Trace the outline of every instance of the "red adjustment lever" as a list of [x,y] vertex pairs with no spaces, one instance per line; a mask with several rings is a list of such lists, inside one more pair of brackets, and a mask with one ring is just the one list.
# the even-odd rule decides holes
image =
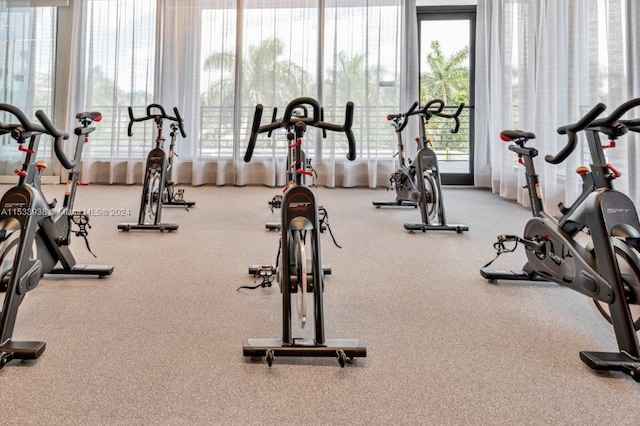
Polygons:
[[313,172],[300,168],[297,171],[298,174],[302,174],[310,176],[313,176]]
[[518,159],[518,163],[524,166],[525,166],[525,165],[524,161],[522,157],[519,157]]
[[84,141],[84,143],[88,143],[89,141],[89,137],[87,136],[85,136]]
[[604,149],[611,148],[615,148],[616,146],[616,141],[614,140],[610,140],[608,145],[603,145],[602,148]]
[[288,148],[292,149],[295,148],[300,147],[302,145],[302,141],[298,139],[295,143],[289,145]]
[[14,173],[23,177],[25,177],[27,176],[27,172],[24,171],[20,169],[16,169],[15,168]]
[[25,152],[29,154],[33,154],[35,151],[31,149],[26,148],[21,144],[20,143],[18,147],[19,151]]
[[614,179],[615,178],[618,178],[622,176],[622,174],[609,163],[607,163],[606,166],[606,168],[610,170],[613,174]]

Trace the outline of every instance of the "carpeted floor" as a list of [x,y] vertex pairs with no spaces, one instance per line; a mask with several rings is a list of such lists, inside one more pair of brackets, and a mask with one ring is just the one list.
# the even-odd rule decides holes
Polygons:
[[[4,403],[0,423],[6,425],[195,424],[199,425],[300,424],[390,425],[405,424],[637,424],[640,419],[640,385],[624,374],[596,374],[579,360],[579,350],[615,350],[615,338],[581,294],[546,283],[489,284],[479,276],[479,268],[494,257],[493,243],[498,233],[520,233],[530,211],[485,190],[447,187],[444,196],[449,221],[469,225],[468,233],[438,232],[409,234],[402,225],[420,221],[417,209],[375,209],[370,201],[394,199],[391,191],[364,189],[317,189],[318,200],[328,209],[331,227],[342,250],[334,246],[328,234],[323,234],[322,262],[333,269],[324,293],[327,338],[357,338],[366,342],[368,354],[341,369],[335,359],[277,358],[273,366],[242,357],[242,341],[249,337],[280,337],[281,303],[279,288],[236,291],[239,286],[254,284],[247,272],[248,264],[275,262],[279,235],[265,231],[264,223],[280,218],[266,204],[280,189],[257,187],[186,187],[186,198],[198,201],[194,209],[164,208],[163,220],[181,224],[175,233],[118,232],[117,223],[136,221],[140,187],[91,186],[79,188],[76,206],[94,211],[89,243],[99,259],[93,259],[79,239],[71,245],[79,262],[113,264],[116,270],[110,278],[47,279],[27,295],[21,307],[14,335],[17,340],[44,340],[48,346],[39,361],[12,362],[0,371],[0,387]],[[520,267],[525,260],[522,251],[498,258],[497,267]],[[46,193],[62,197],[63,187],[45,186]],[[130,210],[131,216],[115,216],[110,209]]]

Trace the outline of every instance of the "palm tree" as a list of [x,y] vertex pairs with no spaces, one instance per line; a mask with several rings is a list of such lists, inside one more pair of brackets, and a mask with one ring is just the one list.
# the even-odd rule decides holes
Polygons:
[[[386,120],[379,119],[388,113],[381,114],[380,110],[396,105],[396,90],[386,88],[381,90],[380,77],[388,74],[382,66],[368,65],[365,54],[354,54],[350,56],[344,51],[340,51],[333,57],[333,67],[326,72],[327,77],[324,83],[324,104],[336,107],[328,111],[327,118],[334,121],[342,120],[343,116],[336,117],[335,113],[342,114],[344,102],[351,101],[356,105],[364,108],[358,110],[369,112],[363,116],[359,116],[355,119],[360,125],[353,128],[357,140],[371,141],[375,141],[376,148],[382,146],[387,142],[390,148],[393,142],[392,134],[388,132]],[[380,135],[390,135],[388,141],[383,141]],[[366,135],[361,134],[363,131]]]
[[[314,94],[315,90],[312,77],[302,67],[290,61],[280,59],[284,52],[284,42],[276,38],[267,38],[256,46],[250,46],[242,64],[242,88],[243,104],[254,105],[258,103],[278,105],[283,105],[298,96]],[[222,75],[226,75],[208,86],[202,94],[201,100],[202,106],[233,105],[234,96],[236,83],[234,73],[236,65],[234,53],[218,52],[210,55],[204,62],[204,70],[209,72],[220,71]]]
[[[457,105],[469,102],[469,69],[468,65],[469,49],[468,45],[447,57],[443,52],[439,41],[435,40],[431,43],[431,50],[427,56],[428,71],[421,73],[420,98],[422,105],[433,99],[442,99],[446,105]],[[451,134],[444,128],[450,125],[445,121],[440,125],[436,119],[431,125],[433,129],[441,128],[436,144],[442,149],[453,149],[468,153],[468,144],[469,130],[467,126],[462,126],[458,134]]]
[[[284,42],[276,38],[267,38],[258,45],[249,47],[242,61],[241,104],[252,107],[259,103],[267,105],[280,106],[286,105],[290,100],[303,95],[312,95],[316,92],[312,77],[302,67],[291,61],[280,59],[284,52]],[[205,72],[219,72],[219,79],[210,84],[201,95],[201,107],[219,107],[219,115],[215,116],[214,109],[203,109],[203,113],[210,112],[214,115],[204,120],[219,123],[212,128],[204,131],[202,143],[206,146],[209,142],[215,145],[224,140],[231,148],[233,131],[235,95],[237,82],[235,78],[236,61],[234,53],[216,52],[207,57],[203,65]],[[246,126],[250,126],[251,122],[247,116]]]
[[356,54],[349,56],[345,51],[341,51],[334,57],[333,68],[327,71],[328,78],[325,81],[324,86],[325,100],[331,99],[334,104],[349,100],[361,105],[370,105],[375,104],[392,105],[395,103],[393,93],[389,94],[389,91],[379,91],[379,76],[387,73],[383,67],[367,66],[365,54]]
[[442,99],[447,104],[458,104],[462,102],[468,102],[469,98],[469,70],[467,62],[469,54],[469,47],[467,46],[454,53],[450,56],[446,57],[443,52],[439,41],[434,40],[431,45],[431,50],[427,56],[427,60],[428,70],[421,74],[421,83],[420,96],[423,103],[436,98]]

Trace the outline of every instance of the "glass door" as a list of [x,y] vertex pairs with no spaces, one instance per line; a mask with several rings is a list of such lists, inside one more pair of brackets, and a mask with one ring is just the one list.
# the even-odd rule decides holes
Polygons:
[[461,125],[457,133],[451,133],[454,121],[434,117],[427,126],[427,134],[437,155],[443,184],[473,185],[473,129],[474,81],[475,7],[440,8],[426,7],[418,9],[420,65],[420,105],[425,105],[429,100],[440,99],[445,102],[447,112],[453,113],[461,103],[466,104],[460,116]]

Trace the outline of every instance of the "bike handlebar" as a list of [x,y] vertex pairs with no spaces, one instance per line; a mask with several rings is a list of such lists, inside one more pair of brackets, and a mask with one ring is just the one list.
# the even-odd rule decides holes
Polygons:
[[[176,116],[174,117],[167,115],[164,109],[161,105],[153,103],[148,105],[146,108],[146,116],[135,118],[133,114],[133,110],[131,106],[128,107],[128,111],[130,119],[128,126],[128,137],[134,136],[132,130],[134,122],[141,122],[152,119],[160,121],[166,119],[177,123],[182,137],[187,137],[183,125],[183,121],[176,106],[173,110]],[[154,113],[153,109],[159,110],[160,113]]]
[[588,127],[607,107],[602,103],[598,103],[578,121],[575,123],[559,127],[557,130],[558,134],[567,134],[568,138],[567,144],[555,156],[549,155],[545,155],[545,161],[552,164],[558,164],[565,160],[575,149],[577,145],[577,138],[576,133]]
[[[589,127],[594,126],[600,126],[607,127],[613,125],[617,121],[621,121],[620,118],[627,112],[633,108],[640,105],[640,97],[629,100],[624,103],[614,110],[609,116],[594,120],[590,124],[589,122]],[[638,124],[634,120],[623,120],[626,122],[630,121],[633,126]],[[628,123],[622,123],[626,125]]]
[[419,105],[420,104],[416,101],[410,108],[406,113],[395,114],[391,114],[387,115],[387,120],[389,121],[393,120],[397,122],[400,118],[405,118],[405,119],[400,125],[396,131],[400,132],[405,128],[408,123],[407,117],[413,114],[415,110]]
[[[459,116],[464,108],[466,103],[461,103],[457,108],[455,112],[451,114],[444,113],[445,104],[443,100],[439,99],[433,99],[427,103],[424,107],[408,115],[420,115],[428,119],[435,115],[439,117],[444,118],[454,119],[455,123],[454,127],[451,131],[451,133],[458,133],[461,122],[460,124]],[[434,109],[434,105],[436,106]]]
[[[293,100],[288,104],[281,119],[275,119],[275,113],[271,123],[260,126],[261,119],[264,108],[262,104],[256,105],[248,146],[244,158],[244,162],[250,162],[252,157],[256,142],[258,133],[271,132],[276,129],[289,126],[293,124],[299,123],[325,130],[340,132],[344,132],[348,141],[348,150],[347,159],[353,161],[356,157],[355,138],[351,130],[353,119],[353,114],[354,104],[351,102],[347,102],[346,107],[344,125],[323,122],[323,111],[317,100],[309,97],[301,97]],[[293,112],[296,108],[304,106],[309,104],[313,110],[311,116],[301,117],[293,117]]]
[[44,128],[28,119],[26,116],[20,109],[13,105],[4,103],[0,103],[0,111],[5,111],[11,114],[17,118],[21,125],[10,123],[0,123],[1,128],[10,132],[18,127],[22,127],[23,130],[29,132],[33,132],[45,134],[49,134],[49,132]]
[[623,124],[629,131],[636,132],[640,132],[640,118],[636,118],[636,119],[623,120],[619,120],[619,122]]
[[7,104],[0,104],[0,110],[6,111],[15,116],[20,123],[20,126],[13,124],[1,124],[12,131],[21,126],[24,131],[51,135],[54,139],[54,151],[61,164],[67,169],[73,168],[75,164],[69,161],[64,153],[62,145],[63,141],[69,138],[69,134],[58,129],[54,126],[46,115],[42,110],[38,110],[35,115],[43,126],[31,122],[21,110],[13,105]]
[[69,134],[66,133],[55,128],[53,124],[47,116],[42,110],[38,110],[35,114],[38,119],[47,131],[46,133],[54,137],[54,143],[53,145],[56,156],[64,168],[68,170],[72,169],[76,166],[76,162],[69,160],[65,153],[62,144],[64,140],[69,138]]
[[[439,99],[433,99],[426,104],[426,105],[415,113],[421,115],[426,115],[430,117],[432,115],[437,115],[443,111],[445,105],[443,100]],[[437,105],[436,110],[432,109],[433,105]]]
[[244,158],[244,162],[250,162],[255,146],[256,141],[260,128],[260,124],[263,111],[263,104],[257,104],[255,108],[254,117],[252,125],[250,137],[249,142]]
[[186,133],[184,129],[184,124],[177,107],[174,107],[173,110],[177,120],[178,126],[178,127],[183,138],[186,138]]
[[455,112],[451,114],[448,114],[441,112],[444,108],[444,102],[438,112],[434,112],[433,114],[440,117],[445,118],[453,118],[455,122],[455,126],[451,131],[451,133],[458,133],[461,122],[460,124],[459,116],[465,106],[465,103],[461,103],[457,108]]

